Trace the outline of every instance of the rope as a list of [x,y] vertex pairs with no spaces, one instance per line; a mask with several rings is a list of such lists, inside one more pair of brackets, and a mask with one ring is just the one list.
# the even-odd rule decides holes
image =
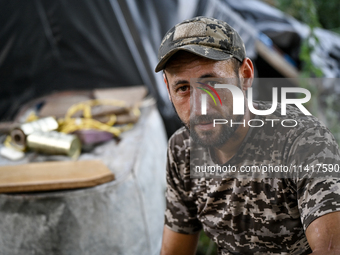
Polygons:
[[[121,107],[127,107],[125,101],[117,100],[102,100],[94,99],[96,100],[91,100],[72,105],[68,110],[66,114],[64,119],[58,119],[59,127],[59,131],[65,133],[70,133],[74,132],[78,130],[87,129],[94,129],[111,133],[115,136],[119,136],[123,132],[127,131],[133,127],[133,124],[130,123],[120,127],[113,127],[117,120],[117,116],[114,114],[108,115],[109,119],[105,124],[92,118],[92,112],[91,114],[92,107],[96,106],[105,105],[109,105]],[[137,106],[135,106],[129,111],[137,117],[140,117],[140,112]],[[73,118],[72,116],[79,111],[82,111],[83,118]]]

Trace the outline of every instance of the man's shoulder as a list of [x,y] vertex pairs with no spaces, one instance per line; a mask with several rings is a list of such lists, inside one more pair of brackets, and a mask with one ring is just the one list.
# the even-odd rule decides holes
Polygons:
[[184,127],[179,128],[169,139],[169,141],[168,143],[170,148],[172,148],[176,146],[181,146],[185,144],[188,145],[188,143],[190,136],[189,132],[186,127],[182,126]]
[[184,166],[187,164],[190,157],[190,138],[189,131],[184,127],[183,127],[179,129],[170,137],[168,144],[168,159],[170,163],[175,163]]
[[[289,105],[285,106],[286,110],[286,114],[282,116],[282,104],[278,103],[276,110],[271,114],[263,117],[268,121],[272,121],[275,128],[284,130],[294,132],[296,135],[309,129],[327,129],[323,123],[319,121],[319,119],[312,115],[305,115],[301,110],[296,107]],[[271,102],[256,101],[260,110],[263,110],[271,108]]]
[[[265,124],[259,128],[255,127],[252,130],[246,141],[245,149],[241,150],[242,162],[247,159],[250,164],[254,164],[254,161],[259,162],[269,162],[277,164],[289,164],[293,161],[299,161],[298,163],[304,162],[315,159],[317,154],[321,159],[325,154],[329,158],[338,158],[338,146],[333,136],[326,126],[315,117],[311,115],[305,115],[298,108],[288,105],[285,116],[281,114],[281,109],[282,105],[278,104],[277,108],[272,114],[265,116],[257,116],[254,118],[262,120]],[[262,110],[271,108],[271,104],[266,102],[258,102],[258,109]]]

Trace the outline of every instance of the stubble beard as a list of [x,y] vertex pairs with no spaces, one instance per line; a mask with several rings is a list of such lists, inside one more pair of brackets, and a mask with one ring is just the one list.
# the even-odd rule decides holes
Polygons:
[[[213,147],[217,148],[222,146],[230,140],[234,136],[236,131],[239,126],[239,124],[230,125],[232,119],[233,123],[242,121],[244,117],[243,115],[238,115],[232,116],[228,115],[227,117],[219,114],[214,114],[212,115],[204,115],[195,117],[190,119],[190,125],[186,125],[194,142],[204,147],[209,147],[209,148]],[[220,131],[218,132],[215,131],[216,126],[211,130],[197,132],[195,129],[195,125],[204,122],[213,122],[215,119],[224,119],[229,122],[226,124],[218,124],[220,127]]]
[[[219,147],[223,145],[234,136],[236,131],[239,126],[238,124],[234,124],[230,126],[231,119],[233,123],[240,122],[244,119],[244,115],[233,115],[223,116],[220,114],[201,115],[201,116],[190,117],[189,123],[184,121],[180,118],[176,109],[172,102],[172,105],[178,117],[187,130],[189,131],[190,135],[194,142],[201,146],[210,148],[215,147]],[[213,122],[215,119],[224,119],[228,120],[228,124],[222,124],[220,132],[218,134],[214,129],[212,130],[202,131],[200,136],[196,131],[194,127],[198,124],[204,122]]]

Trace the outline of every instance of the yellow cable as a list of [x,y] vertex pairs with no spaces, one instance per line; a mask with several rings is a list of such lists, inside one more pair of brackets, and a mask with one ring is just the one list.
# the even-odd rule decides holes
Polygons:
[[[59,131],[65,133],[70,133],[74,132],[78,130],[87,129],[94,129],[109,132],[118,137],[122,132],[129,130],[134,126],[131,123],[120,127],[113,127],[117,119],[117,115],[113,114],[109,116],[109,120],[105,123],[92,119],[91,109],[95,106],[102,105],[111,105],[121,107],[127,107],[126,102],[119,100],[103,100],[95,99],[76,104],[71,106],[68,110],[66,114],[64,119],[58,119],[59,127]],[[140,117],[140,112],[137,106],[135,106],[130,110],[136,117]],[[79,111],[83,111],[82,115],[85,116],[82,118],[73,118],[72,116]]]

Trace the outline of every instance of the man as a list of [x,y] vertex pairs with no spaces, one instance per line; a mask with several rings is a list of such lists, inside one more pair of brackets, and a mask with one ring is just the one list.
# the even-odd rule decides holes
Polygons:
[[[245,113],[239,117],[233,114],[233,98],[228,90],[219,90],[221,106],[210,102],[207,107],[206,115],[202,114],[202,87],[213,88],[209,82],[229,79],[230,83],[244,92],[251,88],[254,70],[251,60],[246,57],[244,45],[236,31],[223,21],[205,17],[197,17],[176,25],[165,35],[159,50],[159,62],[156,68],[156,72],[163,70],[169,96],[178,115],[185,126],[177,131],[169,140],[167,172],[167,205],[161,255],[187,255],[195,253],[199,232],[202,227],[208,236],[217,244],[220,254],[340,254],[340,182],[338,178],[327,177],[307,178],[303,176],[292,176],[288,178],[261,178],[261,176],[249,176],[245,178],[237,178],[224,175],[219,178],[190,178],[190,167],[192,163],[192,150],[200,149],[207,152],[213,162],[225,166],[237,166],[268,164],[305,166],[323,164],[339,168],[340,158],[339,148],[328,130],[313,117],[304,115],[297,109],[289,107],[286,117],[297,120],[297,126],[285,127],[279,124],[283,117],[279,114],[279,110],[263,118],[280,120],[257,129],[239,123],[247,123],[256,117],[245,104]],[[270,105],[256,101],[253,106],[258,110],[269,109]],[[214,119],[229,119],[229,125],[214,125]],[[230,125],[232,121],[238,125]]]

